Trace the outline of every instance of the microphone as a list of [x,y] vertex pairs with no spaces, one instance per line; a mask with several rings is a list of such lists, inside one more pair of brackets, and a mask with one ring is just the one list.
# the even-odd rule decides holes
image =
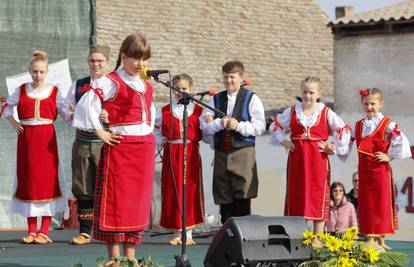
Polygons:
[[169,73],[169,70],[152,70],[148,67],[145,67],[141,69],[140,73],[140,77],[145,80],[148,80],[152,78],[150,77],[154,77],[154,78],[158,77],[158,75],[166,73]]
[[208,94],[208,95],[213,96],[217,94],[217,89],[215,87],[211,87],[206,91],[204,91],[194,94],[196,96],[204,96]]

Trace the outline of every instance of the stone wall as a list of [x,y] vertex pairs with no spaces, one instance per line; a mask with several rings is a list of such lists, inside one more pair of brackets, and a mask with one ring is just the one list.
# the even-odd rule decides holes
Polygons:
[[414,50],[411,48],[414,41],[414,33],[408,34],[380,35],[349,37],[337,40],[335,40],[334,52],[335,70],[335,110],[341,113],[363,112],[359,105],[360,101],[358,90],[359,88],[372,87],[376,87],[382,90],[385,98],[384,113],[391,116],[413,116],[414,112],[413,76],[414,70]]
[[[195,79],[195,91],[203,91],[214,85],[221,90],[221,67],[227,60],[238,59],[245,63],[246,73],[253,81],[252,87],[263,101],[267,110],[287,105],[295,102],[294,96],[298,94],[299,83],[305,76],[312,75],[320,76],[323,82],[325,99],[332,102],[333,90],[332,57],[333,39],[327,24],[329,20],[314,1],[309,0],[287,1],[267,1],[241,0],[236,1],[212,0],[198,0],[154,1],[143,6],[141,1],[123,0],[104,1],[97,0],[97,43],[110,45],[112,49],[112,62],[114,66],[121,42],[131,31],[138,30],[148,38],[152,46],[153,56],[149,65],[154,69],[168,69],[174,74],[181,72],[189,73]],[[165,88],[156,85],[156,102],[168,102],[169,93]]]

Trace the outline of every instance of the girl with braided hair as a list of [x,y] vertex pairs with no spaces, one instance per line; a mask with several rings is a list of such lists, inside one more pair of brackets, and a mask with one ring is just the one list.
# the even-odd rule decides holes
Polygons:
[[[123,248],[123,255],[138,266],[135,256],[135,245],[141,243],[143,232],[149,221],[152,194],[155,163],[155,142],[153,132],[155,108],[152,102],[153,90],[151,84],[140,78],[140,72],[146,66],[151,54],[150,45],[144,36],[139,33],[131,33],[122,42],[115,70],[104,77],[95,81],[94,88],[84,95],[76,106],[73,125],[82,130],[92,131],[104,142],[95,187],[93,215],[93,238],[106,242],[109,258],[106,266],[112,266],[120,254],[120,243]],[[109,130],[105,130],[99,118],[102,108],[108,112]]]

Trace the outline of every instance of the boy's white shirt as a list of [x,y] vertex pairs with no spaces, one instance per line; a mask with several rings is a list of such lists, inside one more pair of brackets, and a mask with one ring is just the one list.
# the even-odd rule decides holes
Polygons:
[[[257,95],[253,94],[250,102],[248,108],[251,119],[250,121],[240,121],[236,129],[237,132],[244,136],[259,136],[263,134],[266,129],[266,125],[264,113],[264,108],[263,104]],[[200,126],[202,130],[207,136],[211,136],[220,131],[224,129],[221,123],[221,118],[216,118],[212,123],[207,123],[206,116],[212,116],[214,119],[215,113],[209,109],[204,108],[202,115],[200,118]],[[228,100],[227,111],[226,113],[228,117],[232,117],[237,95],[237,91],[231,95],[227,94]],[[215,107],[214,103],[214,99],[212,98],[209,103],[210,106]]]

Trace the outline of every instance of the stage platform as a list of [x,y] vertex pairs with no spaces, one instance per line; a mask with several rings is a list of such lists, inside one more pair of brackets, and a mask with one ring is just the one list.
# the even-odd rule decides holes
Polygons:
[[[50,236],[54,243],[45,245],[25,245],[20,243],[21,238],[27,232],[17,231],[0,231],[0,267],[71,267],[77,263],[82,263],[84,267],[95,267],[97,258],[101,256],[106,256],[106,250],[104,244],[99,242],[94,242],[89,245],[78,246],[70,245],[69,240],[78,232],[74,230],[55,230],[50,232]],[[174,255],[181,254],[181,247],[169,245],[167,241],[173,238],[171,234],[156,235],[152,236],[150,232],[146,232],[143,244],[137,248],[137,258],[150,255],[153,259],[167,267],[175,265]],[[195,237],[196,245],[187,247],[187,255],[193,267],[202,267],[204,258],[213,237]],[[414,266],[414,242],[410,242],[388,241],[388,244],[393,247],[395,251],[403,252],[409,255],[411,262],[409,266]]]

